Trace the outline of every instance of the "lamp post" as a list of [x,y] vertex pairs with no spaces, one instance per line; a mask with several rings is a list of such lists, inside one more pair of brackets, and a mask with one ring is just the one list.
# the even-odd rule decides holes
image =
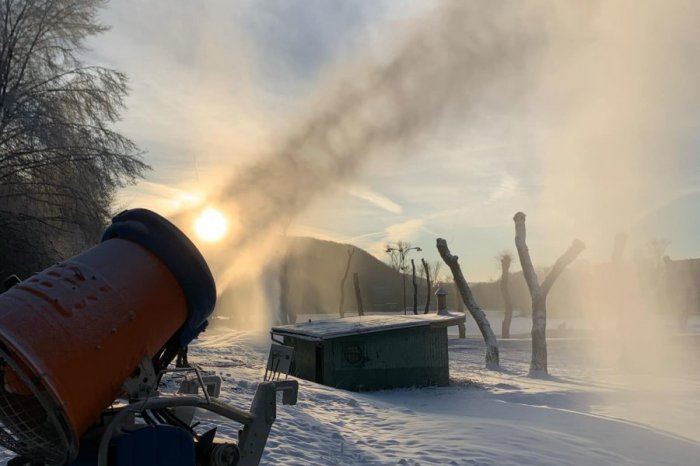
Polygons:
[[405,281],[405,259],[408,253],[413,250],[414,250],[419,252],[423,250],[419,247],[411,247],[410,244],[405,244],[399,241],[395,247],[388,245],[385,252],[389,254],[395,253],[399,253],[399,270],[401,274],[402,278],[403,288],[403,306],[404,314],[406,314],[406,296],[405,292],[406,288]]

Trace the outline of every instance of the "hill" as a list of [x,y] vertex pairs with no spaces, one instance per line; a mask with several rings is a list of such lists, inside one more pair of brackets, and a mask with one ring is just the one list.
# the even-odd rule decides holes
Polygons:
[[[344,311],[349,314],[355,314],[357,309],[352,273],[358,273],[364,307],[367,312],[402,312],[402,293],[403,283],[401,275],[385,263],[363,250],[351,245],[305,237],[294,237],[289,240],[286,255],[287,289],[286,307],[291,315],[310,314],[337,314],[340,300],[340,284],[347,262],[348,250],[355,249],[344,290]],[[680,312],[686,309],[691,313],[697,312],[700,293],[700,264],[698,260],[667,261],[664,270],[640,269],[638,265],[627,264],[622,275],[614,275],[607,264],[576,263],[562,273],[548,298],[548,315],[565,318],[595,314],[595,319],[604,318],[606,313],[618,313],[620,306],[633,308],[640,303],[626,300],[619,303],[604,297],[624,294],[624,289],[619,287],[620,280],[636,282],[635,289],[645,282],[653,284],[637,294],[650,306],[663,306],[665,311]],[[220,300],[220,308],[225,309],[228,316],[249,315],[251,307],[263,306],[268,315],[280,315],[280,272],[285,259],[281,257],[279,261],[268,266],[263,275],[263,299],[256,295],[257,283],[240,282],[226,290]],[[498,281],[469,284],[478,303],[484,309],[503,310],[503,302]],[[510,276],[510,290],[516,314],[528,315],[530,311],[530,296],[521,271],[515,271]],[[448,292],[448,308],[458,310],[463,308],[452,283],[441,284]],[[423,312],[428,291],[425,280],[418,277],[418,313]],[[413,293],[411,275],[406,275],[406,298],[408,313],[412,311]],[[546,275],[547,269],[540,268],[536,271],[542,281]],[[436,299],[431,296],[431,311],[436,309]],[[500,323],[492,322],[493,328],[498,328]]]
[[[362,249],[350,245],[304,237],[291,240],[289,256],[289,308],[297,313],[334,313],[338,311],[340,296],[340,283],[347,264],[348,251],[355,250],[344,289],[345,298],[344,307],[346,312],[355,313],[357,308],[353,279],[354,272],[358,274],[365,309],[377,311],[401,311],[403,303],[402,295],[403,285],[401,274]],[[424,309],[426,291],[426,281],[417,277],[419,284],[419,309]],[[406,275],[407,304],[411,308],[413,292],[411,275]]]

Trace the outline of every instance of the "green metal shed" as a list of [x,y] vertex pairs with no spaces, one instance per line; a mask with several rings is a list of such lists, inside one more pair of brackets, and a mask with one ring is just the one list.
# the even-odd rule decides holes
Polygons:
[[424,315],[379,315],[361,316],[273,327],[271,331],[273,338],[281,336],[283,344],[294,347],[295,368],[293,372],[297,377],[334,387],[357,391],[433,385],[445,386],[449,383],[447,336],[447,327],[464,321],[464,314],[450,314],[444,315],[428,314]]

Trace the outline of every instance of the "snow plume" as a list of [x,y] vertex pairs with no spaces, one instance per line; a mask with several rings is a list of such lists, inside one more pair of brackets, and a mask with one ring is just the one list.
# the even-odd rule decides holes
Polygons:
[[[700,103],[700,88],[696,83],[700,68],[700,33],[694,20],[700,12],[700,3],[682,0],[667,2],[630,1],[598,2],[583,25],[571,16],[572,26],[580,29],[567,41],[553,44],[549,49],[548,74],[543,76],[540,109],[542,124],[538,137],[540,160],[544,173],[544,191],[538,214],[554,238],[580,238],[585,240],[594,262],[608,262],[616,233],[625,232],[629,239],[626,251],[627,260],[637,262],[635,270],[661,267],[662,252],[655,258],[648,258],[650,239],[661,234],[673,235],[660,225],[650,224],[648,214],[678,196],[678,187],[688,184],[687,164],[682,160],[691,152]],[[661,277],[635,278],[641,286],[620,283],[618,288],[625,289],[630,301],[618,306],[635,308],[633,321],[639,321],[643,308],[659,308],[647,296],[651,289],[660,287]],[[605,297],[597,297],[586,307],[595,309]]]
[[[686,159],[694,150],[693,134],[700,107],[700,88],[696,82],[700,71],[700,32],[695,21],[700,13],[699,2],[679,0],[670,2],[620,0],[595,3],[584,21],[567,11],[570,2],[559,6],[573,31],[568,40],[550,44],[537,104],[539,161],[543,174],[543,196],[527,220],[535,223],[535,214],[545,227],[533,235],[560,242],[557,249],[564,250],[569,240],[580,237],[589,246],[584,260],[574,265],[571,276],[576,282],[576,290],[568,289],[570,306],[589,316],[595,334],[590,346],[591,363],[610,369],[621,386],[629,391],[633,409],[649,409],[648,416],[664,416],[666,385],[680,383],[679,353],[691,350],[689,337],[679,336],[678,316],[685,312],[687,286],[681,286],[690,276],[664,264],[662,248],[653,247],[651,239],[660,234],[674,239],[666,225],[648,221],[664,217],[650,214],[678,195],[680,187],[687,186],[693,173]],[[628,241],[621,258],[610,258],[616,233],[627,233]],[[642,375],[656,374],[641,384]],[[599,265],[585,264],[586,259]]]
[[[652,234],[639,219],[672,195],[681,170],[676,166],[679,151],[687,150],[698,101],[698,32],[693,23],[700,5],[690,1],[555,2],[557,1],[447,1],[392,29],[393,45],[373,48],[371,57],[348,59],[324,74],[306,112],[298,114],[290,130],[265,145],[273,148],[236,173],[210,201],[227,211],[236,224],[227,241],[206,251],[222,294],[219,312],[245,316],[251,324],[266,327],[279,311],[279,272],[288,250],[282,235],[312,202],[355,180],[372,158],[392,156],[400,163],[419,147],[428,147],[444,131],[463,131],[517,121],[521,132],[533,138],[536,151],[529,174],[536,179],[518,179],[518,185],[538,186],[538,202],[519,206],[514,198],[512,212],[522,209],[527,212],[535,261],[550,265],[574,237],[586,241],[588,260],[607,262],[615,233],[626,232],[631,240],[621,264],[597,267],[574,263],[589,278],[577,280],[578,298],[570,297],[570,305],[590,314],[599,330],[592,353],[631,367],[644,367],[650,361],[671,361],[670,347],[659,333],[658,310],[668,304],[657,298],[664,277],[631,256]],[[337,274],[318,287],[336,287],[346,264],[337,264]]]
[[[537,20],[541,9],[512,2],[446,2],[396,30],[397,44],[377,53],[375,57],[344,64],[329,72],[313,105],[292,130],[273,145],[276,149],[234,175],[213,202],[230,212],[239,224],[227,245],[217,247],[217,257],[211,260],[219,288],[224,291],[235,283],[237,290],[244,276],[274,275],[286,251],[280,236],[294,219],[316,199],[352,180],[370,158],[392,154],[396,157],[415,150],[415,146],[440,127],[463,127],[479,117],[479,109],[488,108],[493,111],[515,105],[531,86],[534,67],[544,39],[544,24]],[[270,298],[266,304],[269,309],[277,308],[276,298]],[[238,300],[237,306],[249,313],[254,311]],[[274,287],[261,295],[275,296]],[[265,299],[255,299],[264,305]]]
[[632,238],[650,233],[636,231],[645,216],[678,195],[679,178],[685,176],[679,163],[689,152],[700,106],[700,88],[696,83],[700,65],[700,33],[693,18],[700,12],[700,4],[691,0],[676,0],[669,2],[619,0],[611,2],[598,2],[588,12],[585,21],[571,14],[559,16],[577,31],[565,40],[550,44],[547,73],[542,75],[541,88],[534,112],[539,122],[538,135],[540,162],[544,170],[542,211],[557,237],[584,236],[589,249],[597,249],[599,258],[609,256],[615,233],[626,232]]

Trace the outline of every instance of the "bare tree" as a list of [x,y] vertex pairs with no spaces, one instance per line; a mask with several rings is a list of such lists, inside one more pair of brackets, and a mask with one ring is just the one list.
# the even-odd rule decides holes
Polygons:
[[364,316],[364,309],[361,291],[359,280],[359,275],[356,271],[353,275],[353,279],[355,292],[358,311],[358,316]]
[[430,306],[433,301],[432,300],[433,292],[441,285],[439,284],[452,280],[440,275],[442,260],[428,261],[423,260],[423,266],[421,270],[421,277],[426,278],[428,296],[426,300],[426,307],[424,313],[428,313],[430,310]]
[[99,9],[107,2],[100,0],[35,0],[29,1],[1,0],[0,5],[0,204],[0,243],[13,242],[47,256],[39,260],[50,261],[76,241],[89,244],[99,239],[99,233],[111,212],[111,204],[115,190],[141,176],[148,167],[141,161],[134,143],[109,127],[119,119],[127,89],[126,77],[122,73],[103,67],[86,65],[81,58],[87,38],[107,30],[98,20]]
[[290,283],[289,277],[289,273],[291,258],[291,254],[288,250],[284,255],[280,264],[280,268],[278,277],[279,291],[279,322],[282,324],[293,324],[296,320],[296,316],[291,308],[290,297],[290,291],[289,287]]
[[510,327],[512,319],[513,309],[509,286],[509,270],[512,260],[512,253],[505,251],[498,255],[502,272],[500,282],[501,293],[503,298],[505,314],[502,324],[502,338],[510,338]]
[[387,244],[385,252],[389,254],[391,267],[400,273],[402,284],[402,300],[404,315],[406,312],[406,272],[408,271],[408,267],[406,263],[406,256],[413,250],[420,252],[422,248],[412,246],[411,242],[398,241],[395,245]]
[[387,243],[385,247],[385,251],[389,257],[389,266],[395,271],[401,273],[404,265],[402,262],[402,258],[400,252],[402,250],[406,247],[410,247],[412,244],[403,241],[399,241],[395,244]]
[[418,285],[416,279],[416,270],[415,263],[414,259],[411,259],[412,273],[413,296],[413,311],[414,315],[417,315],[417,305]]
[[340,287],[340,296],[339,311],[339,315],[342,319],[344,316],[344,309],[343,309],[345,293],[345,286],[346,280],[348,276],[351,264],[352,258],[356,250],[354,247],[351,247],[347,252],[348,257],[344,274],[341,280]]
[[499,368],[499,355],[498,342],[484,313],[476,302],[458,263],[458,257],[451,254],[445,239],[437,238],[437,248],[442,258],[450,269],[454,278],[454,281],[467,308],[477,324],[486,344],[486,366],[491,369],[495,369]]
[[443,281],[441,278],[440,274],[442,266],[442,262],[439,260],[435,260],[437,261],[432,262],[431,269],[432,267],[432,272],[431,274],[434,279],[435,283],[437,284]]
[[531,375],[547,374],[546,318],[546,298],[554,283],[563,271],[585,248],[584,242],[575,239],[569,248],[556,262],[540,286],[538,278],[531,260],[526,242],[526,230],[525,221],[526,217],[524,213],[518,211],[513,218],[515,225],[515,242],[524,277],[531,295],[532,303],[532,353],[530,371]]
[[431,262],[426,261],[425,259],[421,259],[423,267],[420,269],[420,276],[426,280],[427,289],[426,306],[425,304],[424,314],[427,314],[430,310],[430,305],[432,301],[433,290],[437,288],[441,282],[446,281],[444,277],[440,277],[440,273],[442,264],[442,261],[438,260]]
[[427,261],[422,257],[423,272],[425,275],[427,290],[426,297],[426,301],[424,313],[426,315],[429,311],[432,293],[432,284],[431,280],[430,267]]

